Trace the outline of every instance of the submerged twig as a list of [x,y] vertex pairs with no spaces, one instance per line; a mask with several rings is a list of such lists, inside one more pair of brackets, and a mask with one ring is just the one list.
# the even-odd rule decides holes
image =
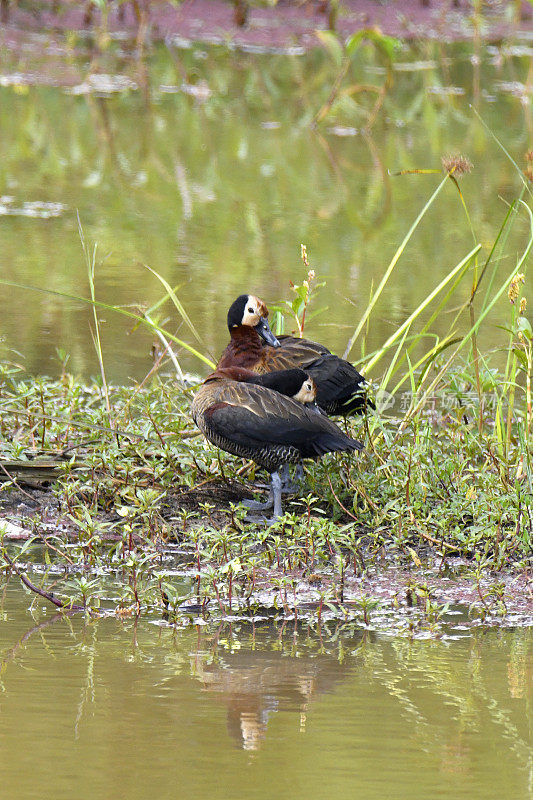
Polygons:
[[32,583],[23,572],[19,569],[14,561],[13,561],[4,550],[3,557],[10,567],[17,575],[25,586],[33,592],[47,600],[58,608],[70,611],[86,611],[86,605],[81,606],[69,603],[66,603],[58,598],[52,593],[39,588]]

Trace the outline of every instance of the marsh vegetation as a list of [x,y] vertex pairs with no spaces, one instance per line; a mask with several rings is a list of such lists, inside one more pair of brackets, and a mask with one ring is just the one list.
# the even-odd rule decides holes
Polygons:
[[[415,626],[436,628],[448,602],[463,599],[481,619],[528,609],[531,542],[531,329],[528,319],[527,267],[531,245],[528,47],[509,43],[486,47],[477,39],[475,60],[470,44],[402,43],[372,28],[345,41],[336,33],[321,32],[323,48],[305,55],[253,55],[171,41],[142,58],[112,39],[87,42],[74,33],[61,56],[34,49],[34,69],[44,78],[32,81],[16,48],[7,54],[2,88],[6,142],[2,211],[6,224],[3,312],[6,335],[1,399],[4,515],[25,530],[26,545],[8,550],[22,570],[41,558],[63,576],[54,589],[64,603],[132,612],[158,608],[174,620],[187,607],[216,616],[267,609],[277,615],[294,615],[305,602],[318,620],[325,613],[368,620],[383,601],[366,593],[365,580],[386,567],[403,570],[384,606],[419,608]],[[346,427],[367,446],[361,458],[335,457],[307,468],[308,495],[291,501],[284,519],[270,531],[245,523],[238,503],[263,478],[249,465],[206,446],[187,413],[194,388],[219,355],[227,305],[238,293],[252,289],[274,305],[277,331],[303,331],[351,360],[371,380],[378,411]],[[449,570],[467,582],[439,603],[425,571],[436,581]],[[166,560],[187,579],[177,587],[167,573]],[[308,245],[305,264],[298,259],[301,241]],[[66,121],[59,136],[55,130],[57,117]]]
[[[0,712],[0,771],[4,790],[14,796],[145,797],[205,796],[369,798],[439,796],[445,786],[453,797],[531,797],[532,421],[531,245],[532,241],[531,47],[526,3],[365,3],[384,23],[353,34],[354,3],[253,2],[244,27],[234,26],[232,3],[73,3],[9,2],[10,22],[0,29],[0,288]],[[192,397],[225,348],[227,306],[244,291],[266,300],[274,332],[308,336],[348,359],[366,376],[376,410],[338,423],[366,449],[305,464],[306,491],[284,498],[284,515],[272,526],[247,521],[242,501],[266,493],[267,473],[206,443],[189,416]],[[134,8],[155,16],[167,7],[185,26],[166,35]],[[399,5],[418,14],[389,24]],[[203,22],[186,11],[210,9]],[[272,13],[286,23],[267,27]]]

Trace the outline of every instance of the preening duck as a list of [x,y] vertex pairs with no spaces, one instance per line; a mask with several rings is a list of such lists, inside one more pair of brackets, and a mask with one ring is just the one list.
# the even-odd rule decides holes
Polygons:
[[219,361],[217,368],[242,367],[260,374],[298,367],[305,370],[314,381],[317,388],[316,403],[328,415],[347,415],[363,413],[368,406],[375,407],[367,398],[364,390],[365,380],[349,362],[333,354],[324,346],[310,340],[286,336],[275,337],[268,324],[268,309],[263,301],[253,295],[241,295],[234,301],[228,312],[227,323],[231,338]]
[[302,369],[297,368],[282,370],[261,374],[256,373],[251,370],[240,367],[217,368],[217,374],[221,377],[226,377],[232,380],[259,385],[291,398],[307,407],[319,410],[316,404],[317,387],[310,375]]
[[[306,406],[307,409],[312,410],[316,413],[324,413],[316,403],[316,385],[313,380],[304,370],[296,368],[261,374],[254,373],[250,370],[239,367],[219,369],[217,373],[233,380],[259,385],[280,393]],[[280,472],[282,480],[282,493],[294,494],[302,487],[304,480],[303,464],[300,460],[297,466],[295,477],[295,481],[291,481],[288,463],[284,464]],[[260,507],[260,504],[254,504],[249,507]]]
[[284,464],[299,463],[302,458],[316,459],[330,452],[363,450],[363,445],[345,434],[329,419],[308,409],[298,401],[266,386],[230,378],[231,370],[226,368],[210,374],[193,399],[192,415],[196,424],[211,443],[227,452],[250,459],[271,473],[271,487],[269,499],[265,505],[255,504],[256,508],[266,509],[273,507],[274,519],[282,514],[281,490],[282,482],[279,470]]

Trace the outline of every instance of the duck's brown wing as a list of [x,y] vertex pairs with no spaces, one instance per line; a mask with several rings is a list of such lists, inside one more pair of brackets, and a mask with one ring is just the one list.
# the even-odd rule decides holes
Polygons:
[[306,339],[302,339],[286,335],[278,336],[280,347],[276,348],[265,344],[262,349],[261,364],[265,372],[287,369],[298,367],[306,370],[306,364],[312,362],[322,355],[330,354],[329,350],[321,344]]
[[211,397],[212,401],[203,412],[205,423],[213,433],[243,447],[262,448],[268,445],[295,447],[303,458],[315,458],[328,452],[362,449],[362,444],[344,434],[331,420],[306,409],[303,405],[265,387],[234,382],[224,382]]

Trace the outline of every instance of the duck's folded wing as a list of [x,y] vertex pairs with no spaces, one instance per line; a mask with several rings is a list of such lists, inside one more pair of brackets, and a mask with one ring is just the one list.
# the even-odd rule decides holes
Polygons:
[[306,371],[315,381],[317,388],[316,403],[329,413],[340,414],[358,413],[365,410],[367,406],[374,408],[374,404],[366,399],[364,388],[366,381],[351,363],[333,354],[320,344],[307,340],[288,337],[280,337],[281,347],[277,349],[267,348],[263,361],[268,369],[284,369],[297,366]]
[[338,406],[338,413],[342,413],[342,407],[346,406],[347,411],[359,407],[364,407],[367,403],[370,407],[374,407],[373,403],[367,401],[364,388],[366,382],[363,376],[349,362],[331,354],[326,356],[322,356],[305,365],[305,370],[314,380],[317,386],[317,393],[316,400],[319,406],[326,408],[332,405]]
[[320,344],[310,340],[297,338],[286,335],[282,335],[277,337],[280,343],[280,348],[273,348],[267,345],[263,349],[263,363],[270,369],[286,369],[294,367],[298,367],[305,368],[306,363],[314,361],[319,356],[331,353],[327,348]]
[[260,448],[269,445],[285,445],[297,448],[303,457],[314,457],[333,451],[362,449],[362,444],[345,435],[332,421],[307,409],[299,403],[263,387],[247,384],[233,384],[217,393],[216,402],[206,409],[204,416],[211,429],[218,434],[244,447]]

